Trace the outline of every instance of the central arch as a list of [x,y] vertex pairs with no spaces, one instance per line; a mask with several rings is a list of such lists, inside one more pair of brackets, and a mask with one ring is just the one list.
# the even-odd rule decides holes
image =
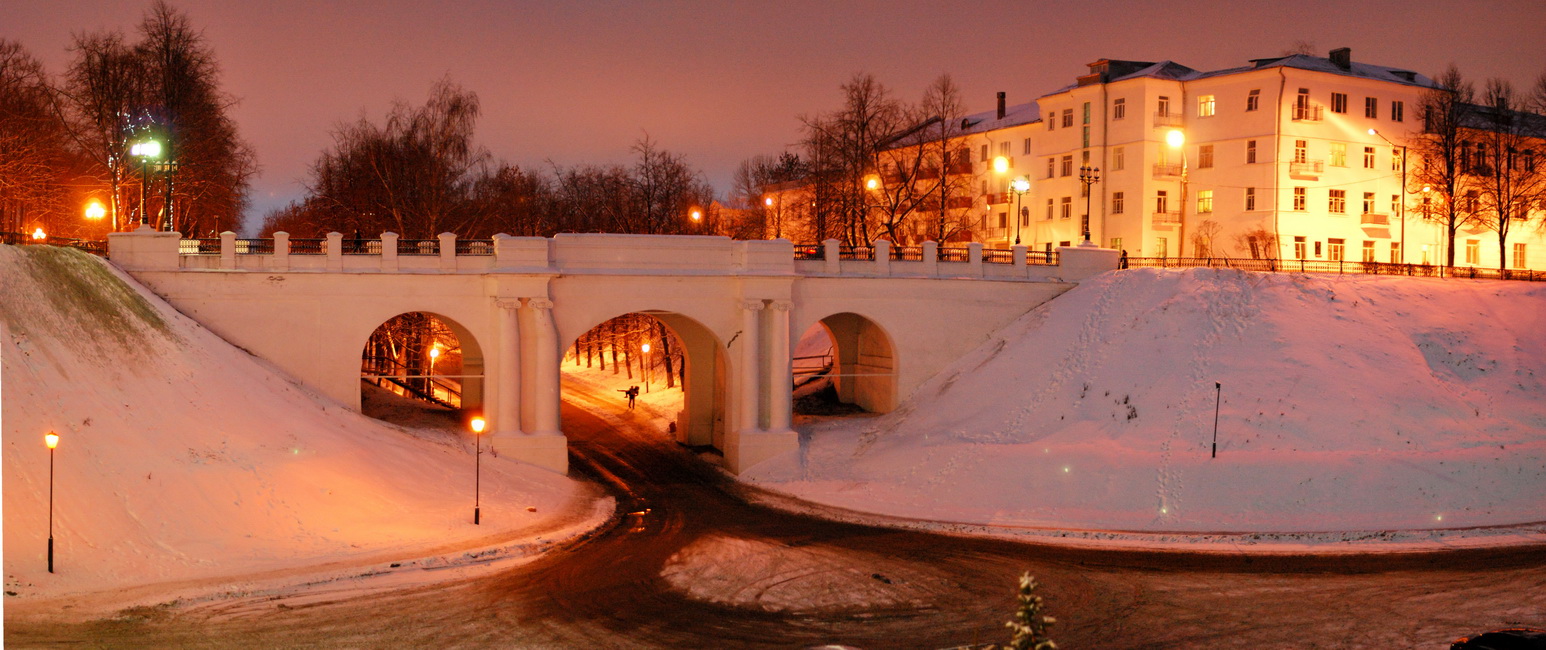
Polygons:
[[[682,366],[679,373],[683,397],[682,408],[670,418],[675,428],[674,439],[679,443],[690,446],[711,446],[724,450],[726,394],[726,364],[719,338],[699,321],[675,312],[655,310],[643,310],[615,315],[593,323],[585,332],[566,342],[565,350],[570,354],[583,354],[585,338],[602,326],[629,315],[643,316],[663,326],[674,340],[663,346],[658,337],[652,340],[655,347],[649,356],[655,365],[660,362],[662,352],[679,346]],[[657,369],[652,377],[658,379],[656,390],[660,390],[665,379]],[[618,407],[625,403],[626,397],[616,396]],[[631,357],[642,351],[630,349]],[[567,379],[560,382],[560,393],[563,389]],[[625,345],[637,347],[639,340]],[[577,362],[579,356],[567,358]],[[610,347],[609,352],[619,348]]]

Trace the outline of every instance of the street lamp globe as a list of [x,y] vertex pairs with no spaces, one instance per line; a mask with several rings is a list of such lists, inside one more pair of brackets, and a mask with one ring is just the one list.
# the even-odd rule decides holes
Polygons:
[[773,205],[773,197],[765,197],[764,201],[764,205],[770,207]]
[[996,173],[1005,173],[1009,167],[1009,162],[1007,158],[1003,156],[994,157],[993,164],[993,168]]
[[92,200],[87,205],[84,211],[85,218],[93,221],[102,219],[106,213],[106,209],[100,201]]
[[41,241],[46,239],[46,234],[42,228],[38,226],[31,235],[32,239],[37,241]]
[[1166,141],[1169,146],[1174,147],[1181,147],[1185,142],[1185,133],[1178,129],[1175,129],[1168,132],[1166,136]]
[[1030,187],[1030,182],[1023,177],[1016,177],[1011,183],[1011,189],[1017,193],[1023,193],[1029,191]]

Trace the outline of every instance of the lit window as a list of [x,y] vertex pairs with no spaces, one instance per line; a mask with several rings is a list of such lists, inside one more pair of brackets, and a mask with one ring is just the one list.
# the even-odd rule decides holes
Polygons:
[[1328,238],[1327,243],[1329,261],[1340,261],[1344,260],[1344,256],[1345,240],[1336,238]]
[[1294,254],[1296,259],[1305,259],[1307,251],[1306,240],[1305,236],[1294,236]]
[[1346,166],[1346,143],[1330,143],[1329,159],[1328,164],[1331,166],[1342,167]]
[[1082,147],[1087,148],[1090,146],[1090,126],[1087,125],[1082,127]]
[[1122,250],[1122,244],[1123,240],[1119,237],[1114,237],[1109,239],[1109,243],[1108,248],[1114,250]]
[[1402,161],[1401,150],[1396,148],[1392,148],[1391,171],[1400,171],[1402,168]]
[[1256,208],[1256,188],[1252,187],[1247,187],[1245,190],[1245,200],[1244,209],[1247,211],[1254,211]]
[[1307,189],[1303,187],[1295,187],[1293,190],[1293,210],[1298,211],[1305,211],[1307,208]]
[[1465,242],[1465,263],[1475,265],[1480,263],[1480,244],[1479,240],[1470,239]]
[[1112,214],[1123,214],[1125,206],[1124,192],[1114,192],[1112,195]]
[[1293,163],[1305,163],[1307,160],[1307,140],[1295,140]]
[[1198,192],[1197,209],[1199,213],[1209,213],[1213,212],[1213,190],[1201,190]]
[[1198,97],[1198,117],[1210,117],[1215,115],[1215,95],[1203,95]]
[[1347,111],[1348,96],[1344,93],[1332,93],[1331,98],[1331,110],[1335,113],[1346,113]]
[[1527,245],[1524,243],[1515,243],[1513,246],[1513,259],[1512,264],[1514,269],[1524,269],[1528,267],[1527,256]]
[[1212,168],[1214,165],[1214,145],[1210,144],[1199,145],[1199,159],[1198,168]]
[[1376,212],[1375,205],[1375,192],[1363,192],[1363,214],[1372,214]]
[[1391,214],[1396,214],[1401,212],[1401,199],[1400,195],[1393,194],[1391,197]]
[[1082,124],[1091,124],[1091,102],[1084,102],[1082,106]]
[[1390,263],[1395,264],[1402,263],[1401,254],[1401,244],[1398,242],[1391,242],[1390,247]]
[[1249,92],[1246,107],[1246,111],[1255,111],[1259,109],[1260,89],[1254,89]]
[[1120,120],[1125,118],[1125,98],[1113,99],[1112,115],[1113,113],[1113,120]]
[[1329,212],[1336,214],[1346,214],[1346,190],[1334,189],[1329,191]]
[[1369,240],[1364,240],[1362,247],[1362,262],[1369,263],[1377,262],[1375,257],[1376,253],[1375,246],[1376,242]]

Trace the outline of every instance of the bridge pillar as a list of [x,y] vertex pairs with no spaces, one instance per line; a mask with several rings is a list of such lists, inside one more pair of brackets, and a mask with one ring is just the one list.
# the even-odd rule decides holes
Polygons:
[[273,232],[273,250],[271,264],[271,270],[278,271],[289,271],[289,234],[283,231]]
[[235,244],[236,234],[231,231],[220,232],[220,269],[230,270],[236,268],[236,246]]
[[735,431],[755,431],[760,429],[760,398],[759,381],[760,367],[759,350],[761,346],[760,319],[765,306],[761,300],[743,300],[740,305],[742,315],[740,367],[740,388],[737,402]]
[[790,312],[793,302],[776,300],[771,303],[769,312],[769,344],[768,381],[767,385],[770,433],[791,431],[792,417],[792,371],[790,351]]
[[[762,383],[764,350],[776,350],[778,343],[769,344],[765,337],[767,333],[759,325],[766,307],[762,300],[743,300],[740,304],[742,319],[739,385],[735,402],[733,430],[726,433],[723,450],[726,463],[731,472],[740,473],[761,462],[782,453],[798,449],[798,437],[794,431],[786,427],[782,430],[767,431],[762,429]],[[774,325],[767,330],[778,331],[777,315],[782,315],[783,346],[784,353],[781,360],[775,355],[770,365],[788,364],[788,311],[775,309]],[[790,389],[786,387],[769,387],[776,391],[781,390],[787,395]],[[777,403],[776,398],[769,398],[770,407]],[[769,420],[779,422],[776,415]]]
[[522,310],[521,329],[530,335],[518,339],[525,339],[531,345],[526,354],[519,355],[525,378],[530,382],[530,386],[521,385],[514,392],[529,395],[531,432],[508,438],[503,448],[520,460],[563,473],[567,471],[567,441],[560,428],[559,401],[560,363],[557,332],[551,313],[554,304],[547,297],[526,298]]
[[517,298],[496,298],[495,303],[499,311],[498,352],[496,360],[492,395],[494,407],[492,414],[492,431],[496,437],[518,436],[522,433],[519,410],[521,365],[520,360],[520,340],[518,328],[518,316],[521,305]]

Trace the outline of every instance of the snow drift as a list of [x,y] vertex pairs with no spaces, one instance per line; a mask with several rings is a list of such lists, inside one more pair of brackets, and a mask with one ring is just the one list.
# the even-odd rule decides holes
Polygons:
[[[579,493],[574,482],[546,471],[485,453],[482,460],[483,527],[471,525],[474,462],[471,437],[406,431],[359,415],[307,389],[198,326],[100,260],[66,248],[0,246],[0,356],[4,459],[4,556],[7,590],[25,598],[230,575],[404,553],[431,546],[470,545],[544,523]],[[54,528],[58,573],[46,574],[45,552],[48,529],[49,459],[42,435],[50,429],[61,433],[56,459]]]
[[[833,505],[906,517],[1013,526],[1153,531],[1331,531],[1470,527],[1546,521],[1546,286],[1530,283],[1146,269],[1105,274],[1036,309],[926,384],[895,412],[875,419],[820,424],[806,434],[802,452],[755,468],[747,477],[767,487]],[[1222,384],[1217,458],[1210,458],[1217,383]]]

